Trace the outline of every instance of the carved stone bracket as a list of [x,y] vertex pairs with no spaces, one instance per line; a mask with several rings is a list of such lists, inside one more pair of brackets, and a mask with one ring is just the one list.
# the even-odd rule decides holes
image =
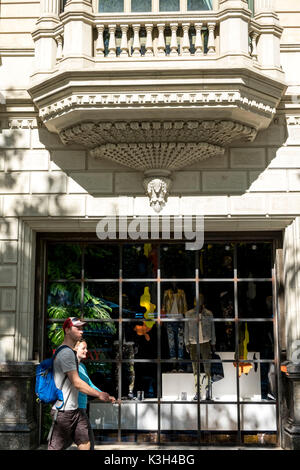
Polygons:
[[104,122],[85,122],[60,131],[60,138],[64,144],[77,143],[90,149],[90,155],[95,158],[104,158],[125,166],[144,172],[144,187],[149,198],[151,207],[158,213],[166,203],[171,184],[171,172],[181,169],[199,161],[218,155],[224,154],[225,147],[237,139],[254,140],[257,130],[251,127],[229,120],[201,120],[174,121],[126,121]]
[[[171,174],[170,173],[162,170],[160,172],[159,170],[156,172],[145,172],[144,185],[145,191],[149,198],[150,205],[154,210],[155,212],[159,213],[166,204],[169,191],[171,184],[171,178],[167,177]],[[158,177],[158,172],[160,174]]]
[[223,154],[225,149],[222,147],[204,142],[197,143],[175,142],[149,142],[145,143],[131,143],[107,144],[97,147],[90,151],[90,155],[97,158],[105,158],[126,166],[142,171],[150,169],[161,168],[171,170],[178,170],[187,166],[197,161],[203,160],[218,154]]

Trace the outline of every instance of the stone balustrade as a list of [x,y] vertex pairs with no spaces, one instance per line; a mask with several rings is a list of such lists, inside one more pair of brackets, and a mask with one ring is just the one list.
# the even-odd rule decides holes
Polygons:
[[219,38],[218,28],[219,22],[215,15],[210,15],[192,17],[183,15],[170,19],[163,15],[160,15],[156,18],[139,17],[138,22],[135,17],[117,21],[115,17],[102,19],[96,16],[95,21],[97,32],[97,38],[95,50],[95,58],[122,58],[129,57],[135,59],[139,57],[163,58],[170,57],[174,58],[179,56],[184,57],[193,56],[197,57],[205,55],[215,55],[217,51]]
[[[272,32],[269,25],[265,32],[262,13],[257,17],[252,17],[249,8],[242,8],[234,10],[230,16],[229,9],[195,12],[169,14],[163,13],[117,14],[95,14],[86,7],[84,11],[73,11],[66,8],[63,13],[54,15],[52,21],[45,24],[40,17],[37,23],[37,28],[33,33],[36,49],[36,70],[45,72],[56,68],[58,64],[67,60],[77,58],[77,65],[80,57],[84,59],[84,68],[102,60],[139,59],[150,59],[155,60],[180,58],[203,59],[213,58],[217,59],[232,55],[252,58],[254,63],[258,65],[267,61],[268,68],[280,68],[279,58],[279,47],[280,27],[275,24]],[[271,37],[276,37],[271,43],[274,47],[278,45],[278,50],[266,57],[264,43],[270,45]],[[263,40],[262,33],[267,33]],[[270,64],[270,56],[274,63]],[[39,27],[40,23],[44,28]]]

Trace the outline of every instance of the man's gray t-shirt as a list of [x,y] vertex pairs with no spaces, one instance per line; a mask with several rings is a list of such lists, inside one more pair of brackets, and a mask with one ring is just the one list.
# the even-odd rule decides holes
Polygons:
[[[71,348],[67,347],[62,349],[58,353],[54,361],[54,379],[56,386],[61,389],[61,386],[67,372],[77,370],[76,358],[74,352]],[[62,408],[62,410],[73,410],[78,408],[78,391],[71,383],[68,377],[67,377],[63,385],[62,390],[65,403],[67,399],[67,402]],[[53,408],[55,409],[55,405],[59,405],[62,403],[57,401]]]

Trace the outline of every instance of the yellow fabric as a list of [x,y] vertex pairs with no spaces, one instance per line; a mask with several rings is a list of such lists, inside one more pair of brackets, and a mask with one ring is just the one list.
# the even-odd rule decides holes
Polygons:
[[[144,315],[144,318],[149,319],[154,318],[154,314],[156,307],[156,305],[151,303],[151,299],[150,295],[149,288],[147,285],[144,289],[144,293],[143,294],[140,298],[140,306],[141,306],[147,309]],[[144,323],[150,330],[153,326],[155,322],[153,321],[148,321],[144,322]]]

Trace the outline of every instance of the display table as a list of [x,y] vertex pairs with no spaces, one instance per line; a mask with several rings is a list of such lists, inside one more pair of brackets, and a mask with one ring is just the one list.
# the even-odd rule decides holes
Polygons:
[[[142,402],[122,403],[121,408],[121,429],[134,430],[143,430],[154,431],[158,429],[158,407],[157,400],[151,399],[144,403]],[[182,403],[184,402],[164,403],[162,399],[160,406],[161,420],[161,430],[197,430],[198,414],[198,403]],[[230,403],[201,403],[199,407],[201,427],[202,430],[225,430],[229,431],[233,430],[237,430],[237,405]],[[240,404],[241,416],[241,430],[250,431],[276,431],[276,404]],[[94,429],[118,429],[118,421],[119,405],[114,405],[103,403],[90,403],[90,421]],[[233,397],[227,396],[228,400]]]
[[[237,401],[237,380],[236,369],[232,362],[223,362],[224,379],[212,384],[212,401],[197,403],[187,403],[193,399],[195,394],[193,373],[170,373],[162,374],[162,395],[160,407],[160,426],[162,431],[177,430],[197,430],[198,412],[200,413],[201,430],[215,430],[233,431],[238,429],[238,408],[236,403],[229,403]],[[256,372],[253,367],[247,375],[242,374],[239,380],[240,394],[240,418],[242,431],[276,431],[276,405],[272,403],[259,404],[242,402],[261,401],[260,378],[260,366],[258,362]],[[121,403],[121,429],[154,431],[158,429],[158,406],[157,399],[148,399],[141,402],[135,401]],[[120,405],[91,402],[90,407],[90,419],[93,429],[118,429]],[[233,352],[218,353],[222,360],[232,360]],[[182,391],[187,393],[187,402],[180,400]],[[252,359],[254,354],[259,360],[259,353],[250,353],[247,358]]]

